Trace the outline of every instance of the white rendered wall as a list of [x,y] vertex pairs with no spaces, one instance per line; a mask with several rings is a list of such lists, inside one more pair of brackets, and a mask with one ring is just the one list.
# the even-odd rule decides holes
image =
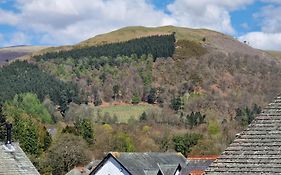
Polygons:
[[122,167],[118,162],[111,157],[107,160],[107,161],[100,169],[95,175],[129,175],[129,173],[124,169]]

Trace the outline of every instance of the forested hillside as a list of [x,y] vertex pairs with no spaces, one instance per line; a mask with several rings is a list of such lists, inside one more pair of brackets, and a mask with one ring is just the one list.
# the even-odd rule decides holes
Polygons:
[[43,101],[45,97],[49,97],[54,103],[59,105],[62,107],[62,111],[65,111],[67,104],[73,101],[77,103],[79,101],[78,94],[78,90],[75,86],[70,83],[65,83],[59,80],[45,72],[39,69],[36,65],[30,64],[24,61],[17,61],[10,64],[0,69],[0,82],[1,80],[0,89],[0,102],[2,105],[5,101],[13,99],[16,94],[26,93],[27,92],[31,92],[37,95],[40,100]]
[[[216,32],[205,30],[195,30],[173,27],[152,28],[154,29],[133,27],[122,29],[87,40],[69,50],[48,53],[35,56],[27,62],[16,62],[4,67],[0,71],[0,100],[3,105],[3,116],[16,124],[18,139],[26,134],[26,130],[32,133],[37,132],[41,133],[28,142],[20,141],[42,174],[64,174],[76,164],[88,162],[91,156],[97,159],[102,158],[104,152],[113,151],[179,151],[186,155],[197,155],[220,154],[229,144],[234,139],[235,135],[247,126],[270,100],[280,93],[281,81],[281,66],[280,61],[264,52],[252,48],[228,36]],[[66,148],[79,157],[70,163]],[[53,131],[51,140],[43,126],[49,127]],[[37,123],[38,126],[20,130],[20,126],[25,126]],[[31,143],[37,143],[35,147],[27,146]],[[26,119],[31,119],[31,123],[25,123]],[[119,40],[122,35],[126,36],[123,40]],[[28,106],[28,100],[33,104]]]
[[152,78],[152,72],[153,62],[157,58],[164,58],[171,57],[175,50],[175,41],[174,34],[169,35],[154,36],[137,39],[125,42],[84,48],[68,51],[64,51],[46,54],[34,57],[34,59],[38,61],[40,66],[51,72],[54,75],[66,81],[76,81],[79,87],[83,89],[82,99],[88,102],[92,102],[99,106],[103,100],[104,101],[109,102],[113,100],[122,100],[130,103],[133,97],[143,99],[148,95],[151,88]]

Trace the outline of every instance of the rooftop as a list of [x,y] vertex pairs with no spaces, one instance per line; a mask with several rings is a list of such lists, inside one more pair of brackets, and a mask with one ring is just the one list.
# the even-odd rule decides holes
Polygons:
[[186,159],[182,154],[178,153],[160,153],[148,152],[146,153],[112,153],[113,156],[133,174],[141,175],[145,175],[143,170],[150,170],[148,171],[154,170],[158,170],[162,168],[164,168],[163,172],[164,171],[171,171],[172,167],[172,165],[176,165],[174,166],[174,170],[180,163],[181,167],[186,167],[187,163]]
[[187,166],[188,174],[195,175],[200,175],[204,174],[205,170],[219,157],[215,155],[211,155],[213,156],[194,156],[188,157],[188,164]]
[[276,97],[274,102],[269,104],[263,111],[261,114],[256,117],[254,121],[250,124],[248,128],[241,133],[237,135],[235,140],[209,168],[206,174],[247,174],[281,174],[281,97]]
[[178,153],[158,153],[154,152],[138,153],[136,152],[132,153],[112,152],[107,155],[104,159],[96,168],[96,169],[92,171],[95,172],[102,166],[105,161],[111,157],[112,157],[116,160],[128,171],[133,175],[149,175],[156,174],[161,171],[161,174],[168,175],[173,174],[175,173],[177,169],[181,169],[181,173],[184,175],[188,174],[187,173],[187,160],[182,154]]
[[14,152],[10,152],[5,149],[4,144],[0,142],[0,175],[39,175],[38,171],[36,169],[23,151],[18,144],[19,143],[13,143],[15,150]]

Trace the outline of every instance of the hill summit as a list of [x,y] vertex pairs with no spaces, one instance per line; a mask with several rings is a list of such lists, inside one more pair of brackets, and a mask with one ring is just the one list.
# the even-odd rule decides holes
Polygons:
[[176,39],[179,40],[193,41],[194,42],[203,44],[210,48],[226,52],[227,53],[231,53],[238,52],[243,54],[254,55],[264,55],[265,53],[259,50],[252,48],[246,44],[242,43],[236,39],[228,35],[223,34],[218,32],[206,29],[193,29],[189,28],[172,26],[154,27],[132,26],[123,28],[107,33],[99,35],[81,42],[75,45],[75,47],[86,47],[105,44],[119,42],[127,41],[132,39],[156,35],[164,35],[168,34],[175,33]]

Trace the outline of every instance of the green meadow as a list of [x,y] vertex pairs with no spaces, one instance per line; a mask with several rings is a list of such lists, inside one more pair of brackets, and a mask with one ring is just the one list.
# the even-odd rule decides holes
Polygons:
[[158,109],[159,107],[147,104],[140,104],[138,105],[121,105],[102,107],[98,107],[102,115],[108,113],[111,117],[116,116],[118,120],[118,122],[123,123],[127,123],[130,118],[132,118],[138,120],[140,115],[144,112],[150,111],[150,110],[154,109]]

